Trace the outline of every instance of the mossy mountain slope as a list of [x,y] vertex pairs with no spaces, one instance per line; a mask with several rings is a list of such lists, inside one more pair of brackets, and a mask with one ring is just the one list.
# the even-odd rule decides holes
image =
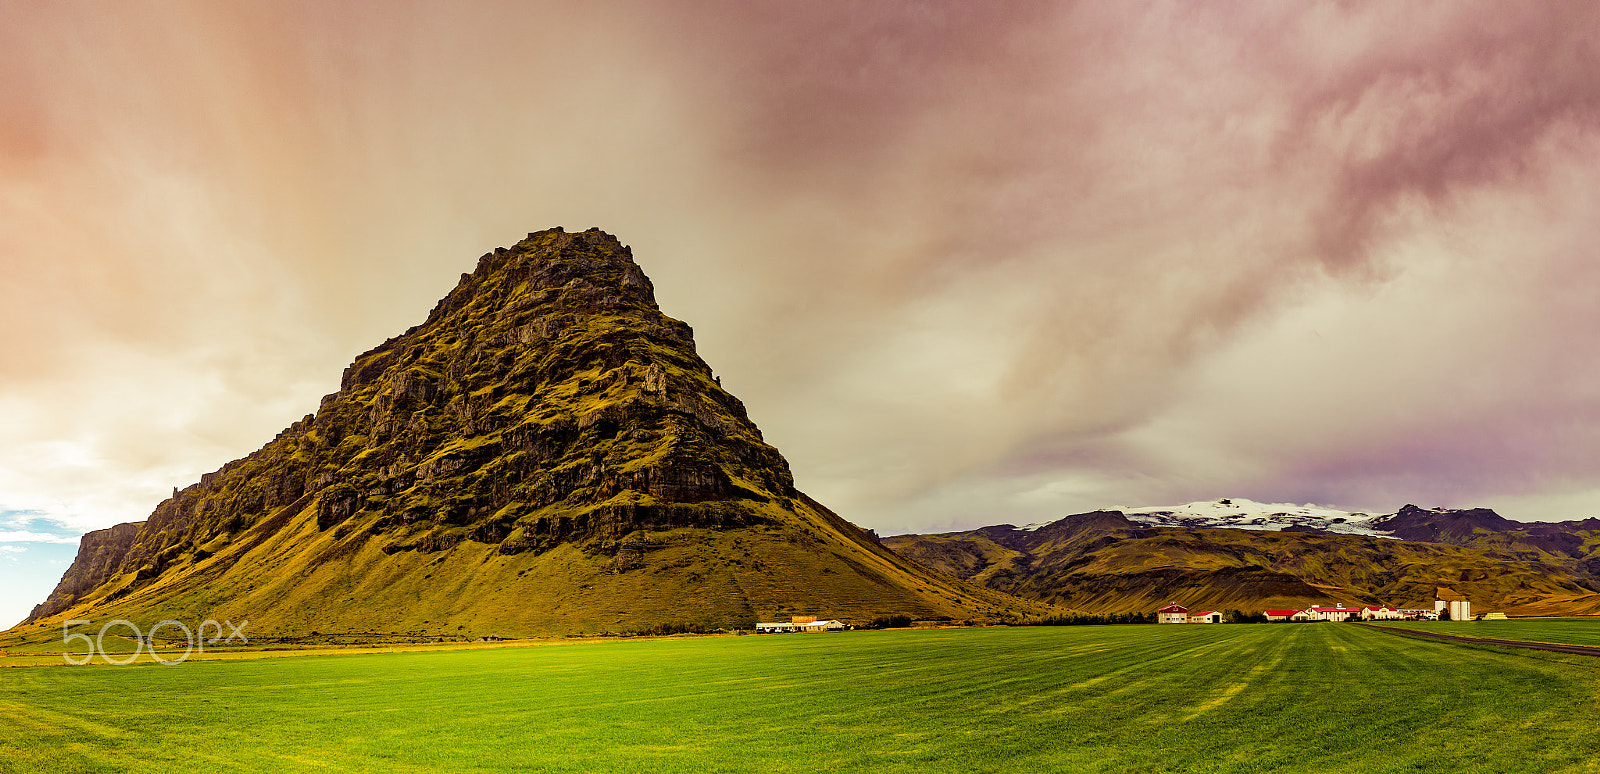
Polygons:
[[259,451],[209,474],[162,503],[142,526],[119,525],[120,553],[84,546],[78,561],[24,629],[67,618],[249,619],[257,633],[291,637],[315,631],[442,636],[492,632],[504,636],[636,630],[670,622],[733,627],[800,612],[859,620],[898,612],[916,617],[984,618],[1037,611],[1036,605],[963,582],[906,560],[796,490],[787,464],[695,352],[690,326],[660,313],[651,284],[626,247],[600,230],[569,234],[557,227],[485,255],[421,324],[359,356],[343,375],[341,389]]
[[[1347,535],[1146,526],[1130,521],[1118,510],[1073,515],[1031,531],[1002,524],[965,532],[887,537],[884,543],[907,557],[998,590],[1089,612],[1151,611],[1171,600],[1200,608],[1256,610],[1337,603],[1430,607],[1434,588],[1445,585],[1469,597],[1477,609],[1526,614],[1587,614],[1600,611],[1600,580],[1595,574],[1594,556],[1600,553],[1600,530],[1585,529],[1589,522],[1568,522],[1566,537],[1558,540],[1544,526],[1506,522],[1508,532],[1431,528],[1410,517],[1411,530],[1450,539],[1438,542]],[[1439,518],[1450,525],[1462,521],[1446,513]],[[1553,549],[1559,543],[1571,552]]]

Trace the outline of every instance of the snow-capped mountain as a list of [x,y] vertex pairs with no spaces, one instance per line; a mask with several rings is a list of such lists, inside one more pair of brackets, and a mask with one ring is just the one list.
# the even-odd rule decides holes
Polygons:
[[[1197,528],[1226,528],[1271,531],[1312,531],[1382,537],[1393,536],[1371,524],[1377,515],[1359,512],[1352,512],[1314,505],[1266,504],[1244,499],[1222,499],[1211,501],[1194,502],[1182,505],[1135,508],[1115,507],[1106,510],[1121,511],[1130,521],[1151,526]],[[1025,530],[1035,530],[1052,522],[1042,522],[1021,527]]]

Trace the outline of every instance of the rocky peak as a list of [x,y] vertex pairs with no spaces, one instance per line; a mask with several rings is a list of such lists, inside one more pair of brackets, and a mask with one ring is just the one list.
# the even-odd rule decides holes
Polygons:
[[1142,526],[1129,520],[1120,510],[1100,510],[1070,515],[1036,528],[1017,530],[1013,539],[1029,546],[1030,550],[1054,541],[1069,539],[1082,535],[1098,536],[1116,532],[1136,529]]
[[1425,509],[1408,503],[1395,514],[1374,519],[1370,526],[1402,539],[1429,542],[1460,543],[1470,538],[1476,530],[1491,532],[1502,532],[1517,529],[1519,524],[1503,517],[1494,511],[1486,508],[1464,509]]
[[[321,441],[348,448],[350,461],[312,481],[317,487],[348,486],[322,496],[323,521],[332,524],[381,504],[385,529],[431,523],[430,537],[448,543],[451,535],[500,542],[504,550],[522,550],[577,534],[618,535],[638,521],[718,522],[714,509],[677,507],[688,503],[790,496],[793,484],[785,462],[761,437],[738,400],[720,389],[709,368],[695,355],[690,326],[659,313],[650,281],[617,238],[595,229],[571,235],[558,228],[534,233],[511,248],[487,253],[419,327],[358,358],[347,371],[341,391],[314,420]],[[475,524],[475,530],[452,532],[451,524]],[[349,434],[361,435],[359,446],[344,441]]]

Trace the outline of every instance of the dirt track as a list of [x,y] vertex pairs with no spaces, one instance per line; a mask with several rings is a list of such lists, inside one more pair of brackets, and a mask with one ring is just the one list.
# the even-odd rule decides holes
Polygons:
[[1368,624],[1357,624],[1365,627],[1393,633],[1449,641],[1504,647],[1540,650],[1588,656],[1600,657],[1600,647],[1507,640],[1455,636],[1415,630]]

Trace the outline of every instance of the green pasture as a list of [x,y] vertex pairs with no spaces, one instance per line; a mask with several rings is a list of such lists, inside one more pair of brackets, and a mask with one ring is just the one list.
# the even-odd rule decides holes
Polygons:
[[1570,618],[1566,619],[1515,619],[1480,621],[1405,621],[1383,622],[1383,625],[1458,636],[1594,646],[1600,646],[1600,618]]
[[1494,650],[1399,637],[1358,626],[1325,625],[1103,626],[927,630],[641,640],[498,649],[201,661],[182,665],[0,668],[0,771],[300,771],[913,772],[1432,771],[1561,772],[1600,771],[1600,659]]

